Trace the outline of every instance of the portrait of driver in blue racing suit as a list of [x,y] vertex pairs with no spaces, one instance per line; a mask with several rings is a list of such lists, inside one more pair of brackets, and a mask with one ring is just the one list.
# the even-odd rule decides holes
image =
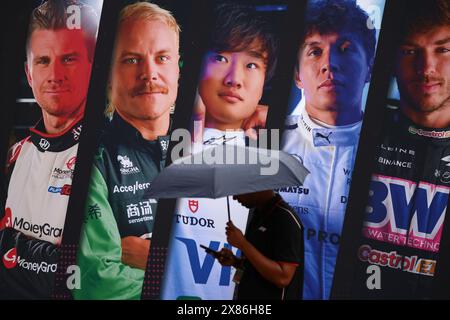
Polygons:
[[305,261],[303,295],[303,299],[329,299],[341,232],[363,116],[362,105],[363,89],[370,79],[376,43],[376,30],[369,28],[367,22],[369,18],[366,12],[353,1],[340,0],[336,1],[322,0],[309,3],[305,17],[306,22],[305,31],[298,49],[298,59],[295,72],[295,85],[302,90],[305,105],[297,116],[288,116],[282,140],[282,150],[300,157],[311,174],[307,177],[303,186],[279,189],[280,194],[296,212],[304,226]]

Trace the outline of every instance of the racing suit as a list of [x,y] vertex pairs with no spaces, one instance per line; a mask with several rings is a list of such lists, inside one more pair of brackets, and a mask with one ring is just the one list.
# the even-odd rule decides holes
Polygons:
[[305,167],[312,173],[306,178],[303,186],[277,189],[284,199],[297,213],[304,226],[305,263],[304,274],[303,299],[329,299],[340,238],[351,180],[352,172],[358,144],[361,122],[346,126],[333,127],[313,121],[304,108],[299,116],[292,116],[288,118],[287,125],[282,141],[282,150],[290,154],[294,154],[301,158]]
[[[377,147],[375,172],[373,172],[369,190],[369,200],[366,208],[362,239],[358,251],[358,267],[354,281],[355,297],[362,298],[383,298],[406,299],[430,298],[432,283],[450,189],[450,128],[438,129],[426,128],[416,125],[399,111],[390,110],[381,142]],[[371,265],[380,266],[379,282],[372,278],[368,281],[370,274],[366,269]]]
[[52,293],[58,257],[58,246],[61,241],[74,170],[78,146],[78,141],[81,131],[81,117],[62,133],[55,135],[46,134],[43,119],[31,130],[30,136],[19,142],[11,148],[7,164],[7,170],[11,173],[4,215],[0,222],[0,251],[2,259],[0,263],[0,298],[37,299],[49,299]]
[[152,181],[164,166],[170,136],[161,136],[152,141],[145,140],[139,132],[115,113],[111,122],[107,126],[101,137],[99,148],[95,156],[86,206],[84,227],[81,234],[79,251],[77,257],[77,263],[81,270],[81,289],[74,289],[72,293],[76,299],[140,299],[145,271],[122,263],[122,255],[121,238],[128,236],[135,236],[145,239],[151,239],[157,203],[155,199],[150,198],[145,194]]
[[[223,266],[211,255],[206,253],[198,246],[202,244],[218,251],[224,246],[231,249],[230,245],[226,243],[225,227],[228,220],[226,198],[213,199],[203,198],[182,198],[178,200],[174,215],[174,223],[172,228],[169,255],[166,262],[165,279],[162,292],[162,299],[172,300],[177,299],[232,300],[234,289],[233,274],[234,270],[229,266]],[[225,143],[245,146],[245,136],[243,131],[222,131],[212,128],[205,128],[203,135],[203,147]],[[230,197],[229,201],[231,218],[233,222],[239,229],[244,230],[247,222],[249,210]],[[194,144],[194,153],[200,151],[199,146]]]

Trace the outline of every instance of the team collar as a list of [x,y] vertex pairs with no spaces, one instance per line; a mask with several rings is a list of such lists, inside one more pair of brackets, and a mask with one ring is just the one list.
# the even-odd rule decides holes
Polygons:
[[359,137],[362,121],[362,120],[355,123],[355,124],[343,126],[325,127],[314,121],[310,118],[305,109],[303,109],[298,119],[298,129],[303,133],[302,136],[306,137],[315,147],[335,145],[336,146],[346,146],[355,145]]
[[[113,131],[119,139],[123,139],[128,141],[135,145],[143,147],[144,149],[149,148],[154,148],[155,144],[158,144],[160,150],[163,158],[165,158],[168,149],[170,138],[169,134],[161,136],[158,136],[156,140],[147,140],[143,138],[141,133],[137,129],[127,122],[116,112],[114,112],[113,117],[111,121],[111,125],[114,129]],[[172,123],[170,119],[169,131],[170,133]]]
[[45,126],[42,118],[34,127],[30,129],[30,139],[32,143],[36,146],[39,151],[43,152],[47,151],[52,152],[58,152],[66,150],[79,142],[79,138],[81,133],[82,127],[82,123],[83,117],[81,116],[73,121],[71,125],[66,129],[62,132],[57,134],[50,134],[46,133]]

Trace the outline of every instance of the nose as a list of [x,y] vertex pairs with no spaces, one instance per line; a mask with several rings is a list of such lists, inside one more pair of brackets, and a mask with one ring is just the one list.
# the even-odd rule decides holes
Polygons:
[[230,87],[234,87],[238,89],[242,88],[243,80],[243,71],[236,61],[232,61],[234,62],[230,63],[229,68],[226,75],[224,79],[224,82],[225,86]]
[[321,73],[332,73],[338,71],[339,67],[338,66],[338,60],[337,62],[338,56],[336,52],[334,52],[331,48],[327,48],[322,55],[322,62],[320,70]]
[[50,63],[49,69],[50,71],[49,76],[47,81],[50,83],[53,82],[59,83],[59,84],[63,82],[65,78],[64,67],[59,61],[55,60]]
[[427,76],[431,76],[435,74],[436,70],[436,59],[433,53],[429,51],[423,51],[418,56],[416,67],[416,70],[419,75]]
[[139,74],[139,79],[144,81],[147,82],[151,81],[155,81],[158,79],[157,72],[157,66],[156,62],[151,59],[145,59],[142,64],[142,67]]

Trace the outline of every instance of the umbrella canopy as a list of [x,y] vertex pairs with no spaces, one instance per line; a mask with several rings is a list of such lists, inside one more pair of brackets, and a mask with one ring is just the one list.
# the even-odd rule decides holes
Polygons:
[[299,158],[281,151],[231,145],[217,145],[206,148],[199,152],[177,160],[163,170],[153,181],[148,191],[149,198],[175,198],[184,197],[217,198],[285,187],[302,185],[309,171],[304,167]]

